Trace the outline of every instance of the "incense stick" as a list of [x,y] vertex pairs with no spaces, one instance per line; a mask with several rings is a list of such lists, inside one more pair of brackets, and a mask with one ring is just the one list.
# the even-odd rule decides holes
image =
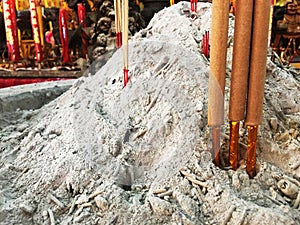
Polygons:
[[236,171],[238,164],[238,150],[239,128],[239,121],[244,120],[245,116],[246,100],[249,70],[250,49],[251,43],[252,24],[253,4],[253,0],[245,0],[241,1],[237,1],[236,8],[237,6],[235,23],[234,40],[233,51],[232,70],[231,77],[230,94],[229,113],[230,129],[229,158],[229,162],[231,167]]
[[212,155],[217,166],[219,166],[219,162],[218,158],[220,149],[220,144],[215,144],[220,142],[220,135],[218,135],[220,127],[224,122],[224,95],[225,87],[226,65],[227,42],[228,36],[228,28],[229,6],[229,0],[214,0],[212,7],[212,31],[210,61],[209,91],[208,96],[208,125],[212,127],[213,132],[212,139],[213,146],[212,151]]
[[127,84],[128,80],[128,0],[123,0],[122,3],[122,35],[123,47],[123,51],[124,73],[124,88]]
[[115,20],[116,36],[116,48],[120,48],[122,45],[122,34],[121,30],[122,24],[121,26],[122,20],[122,16],[121,5],[121,1],[119,0],[114,0],[115,16]]
[[264,90],[266,71],[267,52],[268,42],[268,29],[269,25],[270,5],[270,1],[262,0],[255,0],[254,7],[254,17],[253,24],[252,41],[251,54],[250,69],[248,90],[247,113],[246,120],[245,122],[249,132],[247,158],[247,171],[250,177],[253,177],[255,173],[256,143],[256,139],[258,126],[262,123],[263,104],[264,94]]

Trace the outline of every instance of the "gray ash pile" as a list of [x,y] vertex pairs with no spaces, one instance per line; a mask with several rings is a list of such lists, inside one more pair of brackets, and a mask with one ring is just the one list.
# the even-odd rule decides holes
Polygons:
[[[211,4],[198,2],[196,19],[181,13],[190,6],[188,2],[182,2],[157,13],[147,27],[129,40],[129,83],[123,88],[122,49],[117,50],[104,66],[93,76],[81,77],[68,91],[38,110],[28,111],[18,110],[7,118],[0,114],[0,146],[0,224],[87,225],[127,224],[206,225],[232,224],[255,225],[285,225],[300,224],[300,150],[300,110],[299,105],[300,88],[299,81],[285,69],[280,69],[268,59],[263,124],[259,132],[257,158],[257,175],[250,180],[241,160],[241,166],[237,171],[220,169],[213,164],[210,152],[209,129],[207,125],[209,63],[200,51],[200,38],[211,26]],[[228,142],[229,127],[227,125],[222,136],[224,145]],[[245,146],[246,133],[243,129],[240,135],[240,147]],[[233,34],[234,17],[230,17],[229,34]],[[226,83],[230,78],[230,56],[228,58]],[[225,89],[225,101],[229,102],[229,89]]]

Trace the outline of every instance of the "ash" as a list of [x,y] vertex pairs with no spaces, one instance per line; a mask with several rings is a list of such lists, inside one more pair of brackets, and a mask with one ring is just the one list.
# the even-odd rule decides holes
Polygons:
[[[182,9],[190,7],[188,2],[182,2],[158,12],[147,27],[132,37],[129,43],[129,83],[123,88],[122,49],[117,50],[107,62],[96,74],[78,79],[71,88],[59,97],[37,110],[20,110],[10,113],[1,112],[0,135],[0,224],[64,224],[148,224],[168,224],[173,225],[186,224],[229,224],[234,225],[281,224],[300,224],[299,204],[300,200],[300,133],[300,89],[299,76],[288,69],[282,69],[268,59],[264,107],[264,120],[259,131],[257,155],[257,174],[254,179],[249,179],[242,159],[238,171],[225,170],[215,167],[211,159],[209,129],[207,125],[207,98],[209,63],[201,53],[201,36],[210,29],[211,17],[211,3],[198,3],[197,17],[191,17]],[[226,119],[223,131],[224,156],[227,152],[229,127]],[[246,131],[241,129],[240,150],[242,157],[245,153]],[[231,54],[228,50],[227,85],[230,81]],[[229,39],[233,38],[234,18],[230,17]],[[225,99],[228,105],[229,88],[226,88]]]

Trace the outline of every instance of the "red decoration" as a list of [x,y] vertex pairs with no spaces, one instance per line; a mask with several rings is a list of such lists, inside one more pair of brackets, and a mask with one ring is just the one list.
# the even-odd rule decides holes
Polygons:
[[191,10],[192,12],[196,12],[197,10],[197,4],[198,0],[190,0],[191,6]]
[[0,76],[0,88],[4,88],[14,86],[27,84],[43,82],[52,81],[61,80],[65,80],[65,78],[21,78],[23,77],[18,78],[14,77],[15,78],[10,78],[6,77],[2,78]]
[[60,38],[62,46],[62,63],[65,64],[71,64],[71,58],[69,52],[69,48],[68,43],[69,45],[68,28],[67,23],[68,15],[66,10],[62,9],[60,9],[59,12],[59,20]]
[[43,52],[41,43],[41,39],[39,29],[38,19],[36,6],[36,1],[34,0],[30,0],[30,7],[31,21],[33,36],[34,43],[35,49],[36,60],[37,62],[41,62],[43,59]]
[[17,63],[20,58],[19,45],[18,40],[17,25],[16,20],[16,16],[15,1],[13,0],[3,0],[3,11],[5,23],[5,27],[8,51],[10,60],[15,63],[16,61]]
[[[85,5],[81,3],[78,3],[77,6],[78,12],[78,16],[79,24],[80,24],[84,27],[82,28],[86,28],[86,12]],[[87,53],[88,43],[88,41],[86,33],[82,32],[81,31],[82,41],[82,56],[85,57],[86,57]]]
[[128,81],[128,69],[125,68],[123,69],[124,73],[124,87],[127,85]]
[[122,46],[122,32],[117,32],[116,35],[116,48],[121,48]]

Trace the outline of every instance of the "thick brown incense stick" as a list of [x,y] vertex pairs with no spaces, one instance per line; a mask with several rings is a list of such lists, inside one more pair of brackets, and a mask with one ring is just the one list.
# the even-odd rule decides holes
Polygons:
[[124,69],[124,88],[127,84],[128,80],[128,0],[123,0],[122,3],[122,35],[123,47],[123,51]]
[[237,8],[236,12],[235,27],[234,36],[233,55],[232,64],[231,85],[230,94],[229,121],[240,121],[245,119],[246,98],[247,92],[247,87],[249,71],[249,65],[251,42],[252,22],[253,4],[253,0],[237,0],[236,5]]
[[[264,90],[266,71],[267,50],[268,44],[268,29],[269,25],[270,5],[270,1],[266,0],[255,0],[254,7],[254,18],[253,23],[252,44],[251,51],[250,72],[248,94],[247,110],[246,123],[248,130],[248,139],[247,162],[246,169],[250,177],[253,177],[255,174],[256,152],[256,146],[257,126],[262,123],[263,102],[264,96]],[[252,133],[256,133],[253,136]]]
[[212,144],[213,142],[212,151],[212,156],[214,160],[216,165],[219,166],[219,158],[220,144],[215,144],[220,142],[220,128],[224,121],[224,93],[225,87],[226,65],[226,56],[227,50],[228,30],[229,5],[229,0],[214,0],[212,6],[212,21],[211,36],[210,67],[209,85],[208,102],[208,125],[212,127]]
[[246,99],[249,70],[250,47],[251,45],[252,21],[253,7],[253,0],[237,0],[236,5],[235,30],[234,35],[233,56],[232,67],[231,82],[229,110],[230,132],[229,157],[230,166],[236,171],[238,164],[238,150],[239,128],[239,121],[244,120],[245,118]]

